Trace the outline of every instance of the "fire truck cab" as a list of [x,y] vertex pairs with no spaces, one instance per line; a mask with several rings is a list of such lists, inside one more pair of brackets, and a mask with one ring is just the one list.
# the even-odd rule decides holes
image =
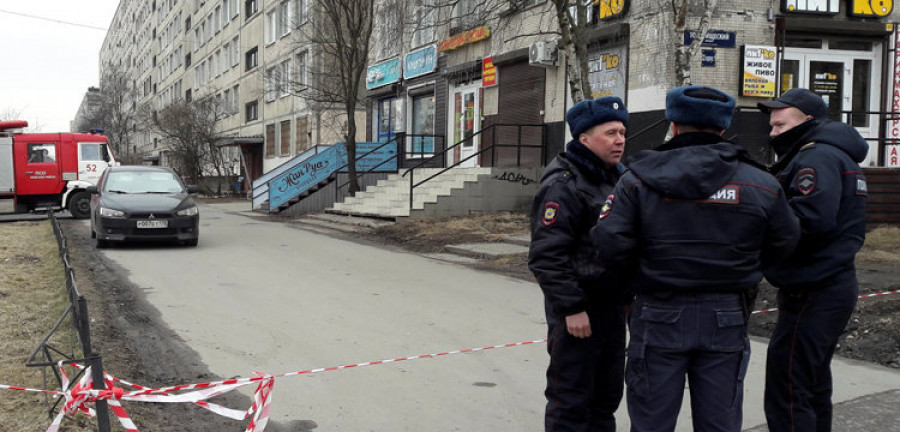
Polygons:
[[90,211],[90,195],[86,191],[87,187],[95,184],[105,168],[117,164],[108,146],[108,138],[97,133],[21,133],[22,128],[27,127],[27,121],[0,121],[0,213],[23,213],[45,208],[66,209],[76,218],[88,218]]

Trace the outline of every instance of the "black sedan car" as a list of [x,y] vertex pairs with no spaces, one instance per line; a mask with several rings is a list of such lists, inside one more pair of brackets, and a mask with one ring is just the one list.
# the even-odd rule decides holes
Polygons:
[[92,193],[90,218],[92,234],[98,248],[106,247],[111,242],[156,241],[174,241],[190,246],[197,246],[199,237],[199,212],[196,204],[190,195],[198,189],[194,186],[186,187],[171,168],[156,166],[114,166],[106,169],[95,187],[89,187],[87,192]]

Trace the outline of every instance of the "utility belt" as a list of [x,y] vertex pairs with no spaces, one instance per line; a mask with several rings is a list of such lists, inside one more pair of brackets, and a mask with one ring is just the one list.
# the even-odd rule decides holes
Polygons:
[[670,289],[666,289],[654,290],[645,294],[650,296],[659,301],[668,301],[675,297],[701,299],[705,297],[728,295],[735,295],[740,299],[745,318],[749,318],[755,306],[756,298],[759,292],[758,285],[754,285],[734,290],[735,289],[721,290],[690,290],[686,291]]

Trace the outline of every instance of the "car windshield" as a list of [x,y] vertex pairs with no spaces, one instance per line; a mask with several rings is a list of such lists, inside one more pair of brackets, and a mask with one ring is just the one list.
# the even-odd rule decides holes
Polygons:
[[111,172],[106,181],[105,189],[111,192],[137,194],[146,193],[179,193],[183,191],[183,187],[176,177],[172,173],[166,172],[144,172],[127,171],[123,172]]

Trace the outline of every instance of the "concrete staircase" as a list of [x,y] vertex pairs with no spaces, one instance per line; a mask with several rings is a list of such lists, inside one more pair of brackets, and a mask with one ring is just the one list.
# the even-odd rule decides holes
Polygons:
[[[409,205],[410,183],[409,173],[406,177],[400,177],[405,171],[392,175],[352,197],[347,197],[343,203],[337,203],[326,211],[327,213],[393,219],[409,217],[417,212],[424,212],[428,205],[437,203],[441,198],[451,196],[456,192],[464,190],[468,184],[474,184],[491,175],[491,168],[453,168],[419,186],[414,189],[412,210]],[[415,182],[419,182],[443,170],[439,168],[420,168],[413,172]]]

